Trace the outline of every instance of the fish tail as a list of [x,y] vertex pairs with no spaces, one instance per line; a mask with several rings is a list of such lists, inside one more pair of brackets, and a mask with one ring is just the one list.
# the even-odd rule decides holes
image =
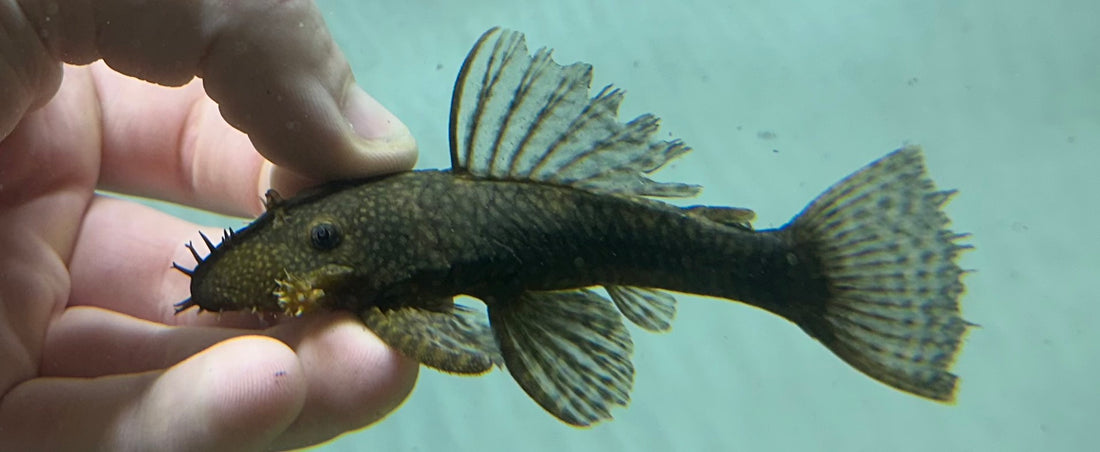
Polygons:
[[958,378],[950,372],[965,333],[972,324],[961,318],[958,300],[965,289],[960,279],[965,272],[955,262],[960,251],[970,246],[956,242],[966,236],[947,229],[949,219],[941,210],[954,191],[938,191],[927,176],[920,147],[907,146],[883,157],[834,185],[807,207],[787,227],[797,247],[804,250],[817,261],[818,274],[828,291],[819,309],[793,315],[791,319],[846,362],[866,374],[897,389],[942,402],[953,402]]

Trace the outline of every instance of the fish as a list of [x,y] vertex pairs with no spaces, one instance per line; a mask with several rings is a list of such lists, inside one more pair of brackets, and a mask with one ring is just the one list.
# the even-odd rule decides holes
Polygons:
[[[936,189],[925,167],[922,149],[912,144],[896,149],[831,186],[786,224],[775,229],[754,229],[752,209],[671,203],[698,194],[699,185],[656,181],[650,176],[692,149],[680,140],[657,139],[658,118],[648,113],[623,123],[617,116],[624,93],[610,84],[591,97],[592,66],[584,63],[558,64],[546,47],[529,54],[523,33],[494,27],[481,36],[465,59],[455,83],[449,122],[451,168],[413,171],[328,183],[286,199],[269,190],[264,213],[243,229],[225,234],[217,246],[205,235],[206,257],[188,242],[196,266],[172,265],[190,278],[191,297],[174,305],[178,314],[196,306],[199,312],[248,311],[293,317],[326,310],[346,310],[358,316],[369,330],[402,355],[445,373],[473,376],[503,368],[538,405],[568,425],[583,427],[611,418],[611,409],[628,405],[634,380],[633,343],[623,318],[645,331],[669,331],[676,313],[676,292],[741,302],[787,319],[855,369],[895,389],[934,401],[952,403],[959,379],[951,370],[971,323],[961,317],[959,300],[965,290],[958,261],[968,234],[953,232],[943,208],[956,191]],[[459,295],[481,300],[455,303]]]

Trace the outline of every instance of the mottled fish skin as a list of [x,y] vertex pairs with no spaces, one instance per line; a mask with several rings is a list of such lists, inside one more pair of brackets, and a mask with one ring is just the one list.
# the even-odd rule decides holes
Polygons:
[[[274,281],[285,273],[303,275],[327,266],[350,269],[333,285],[323,284],[326,308],[358,310],[371,306],[386,308],[418,304],[463,293],[483,300],[509,298],[527,290],[544,291],[603,285],[643,286],[728,298],[781,310],[784,300],[820,298],[824,287],[810,275],[818,271],[812,259],[790,259],[784,231],[756,232],[715,222],[667,204],[591,193],[569,187],[523,182],[482,180],[444,171],[417,171],[393,175],[343,187],[318,199],[273,208],[267,215],[233,238],[233,246],[219,249],[197,269],[192,297],[206,310],[241,310],[240,300],[274,300]],[[320,251],[309,237],[318,224],[329,224],[347,245]],[[248,240],[262,230],[264,240]],[[222,296],[228,286],[235,290],[232,296]],[[279,310],[273,303],[261,309]]]
[[[566,423],[583,427],[611,417],[610,409],[628,404],[633,382],[632,343],[622,318],[650,331],[667,331],[675,314],[675,299],[664,290],[724,298],[762,308],[793,322],[856,369],[897,389],[945,403],[954,400],[958,380],[950,371],[970,324],[961,318],[958,301],[964,289],[957,257],[965,248],[942,209],[954,192],[937,190],[927,174],[920,148],[907,145],[870,164],[829,188],[784,227],[754,231],[749,209],[715,206],[678,207],[651,198],[694,196],[698,186],[652,181],[647,176],[691,149],[681,142],[657,139],[657,118],[647,114],[622,124],[616,115],[623,93],[608,86],[590,99],[591,66],[556,64],[545,49],[529,55],[521,33],[494,29],[484,34],[468,55],[456,83],[450,124],[452,169],[426,170],[327,184],[287,200],[269,192],[266,212],[247,227],[225,238],[204,257],[188,244],[199,263],[193,270],[174,265],[191,277],[191,298],[176,305],[177,312],[193,307],[209,311],[251,310],[300,316],[316,310],[350,310],[392,348],[437,370],[473,375],[503,366],[539,405]],[[480,299],[488,310],[454,304],[458,294]]]
[[[741,300],[764,307],[781,308],[788,299],[820,300],[821,284],[806,276],[813,264],[809,259],[795,264],[787,256],[783,232],[754,233],[740,225],[725,225],[664,203],[594,193],[568,187],[517,181],[491,181],[441,171],[417,171],[331,187],[325,194],[275,205],[250,227],[234,235],[229,246],[218,247],[195,271],[191,299],[204,309],[214,311],[246,309],[288,311],[278,304],[276,281],[285,281],[288,275],[316,275],[319,269],[348,269],[327,283],[318,277],[308,286],[325,294],[303,309],[344,309],[365,314],[364,322],[393,346],[431,367],[454,373],[481,373],[502,362],[495,341],[466,337],[481,344],[474,352],[450,353],[437,341],[450,336],[423,327],[424,318],[406,317],[407,322],[380,315],[382,311],[433,306],[458,294],[474,296],[488,305],[514,303],[527,291],[551,291],[601,285],[654,287]],[[320,227],[340,237],[340,245],[328,250],[319,249],[312,238]],[[250,272],[267,271],[267,278],[257,278]],[[618,392],[628,393],[632,376]],[[611,398],[625,405],[625,395]],[[566,419],[582,426],[589,421]],[[287,313],[301,314],[300,305]],[[817,287],[803,287],[808,280]]]

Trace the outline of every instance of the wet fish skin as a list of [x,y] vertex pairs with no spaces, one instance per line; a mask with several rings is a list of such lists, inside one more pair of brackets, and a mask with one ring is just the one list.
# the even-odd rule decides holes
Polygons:
[[[739,300],[780,312],[792,300],[821,299],[824,285],[813,285],[814,262],[811,258],[790,259],[787,254],[796,253],[784,231],[755,231],[715,222],[665,203],[596,194],[574,188],[518,181],[495,181],[431,170],[398,174],[352,184],[340,183],[319,196],[277,206],[232,239],[233,245],[211,255],[197,268],[192,291],[192,302],[210,311],[252,309],[281,311],[274,303],[273,282],[287,274],[304,275],[329,265],[349,268],[334,284],[326,284],[323,308],[359,311],[367,307],[394,308],[464,294],[484,300],[507,299],[525,290],[547,291],[609,284],[651,287]],[[333,225],[348,246],[321,252],[310,242],[311,229],[322,223]],[[265,306],[242,305],[242,300],[270,300]],[[223,295],[224,287],[236,287],[233,296]],[[248,240],[263,233],[263,240]],[[205,271],[218,265],[220,272]]]

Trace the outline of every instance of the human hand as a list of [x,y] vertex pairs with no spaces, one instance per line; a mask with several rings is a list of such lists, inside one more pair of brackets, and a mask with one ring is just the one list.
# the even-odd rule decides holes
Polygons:
[[[0,450],[88,448],[230,450],[294,448],[313,444],[380,419],[405,399],[415,380],[418,366],[387,348],[350,314],[329,314],[287,322],[235,313],[173,316],[172,304],[186,297],[188,280],[169,266],[191,258],[181,244],[195,239],[197,226],[133,203],[96,194],[96,188],[163,199],[229,214],[256,216],[262,209],[262,193],[271,185],[284,193],[318,180],[408,169],[415,161],[415,144],[404,125],[355,86],[346,61],[331,40],[314,5],[308,1],[161,2],[141,8],[122,0],[71,2],[0,0],[0,157]],[[178,88],[157,87],[113,72],[107,65],[123,73]],[[61,66],[60,61],[82,64],[101,59],[106,61],[82,67]],[[187,83],[196,74],[204,81]]]

